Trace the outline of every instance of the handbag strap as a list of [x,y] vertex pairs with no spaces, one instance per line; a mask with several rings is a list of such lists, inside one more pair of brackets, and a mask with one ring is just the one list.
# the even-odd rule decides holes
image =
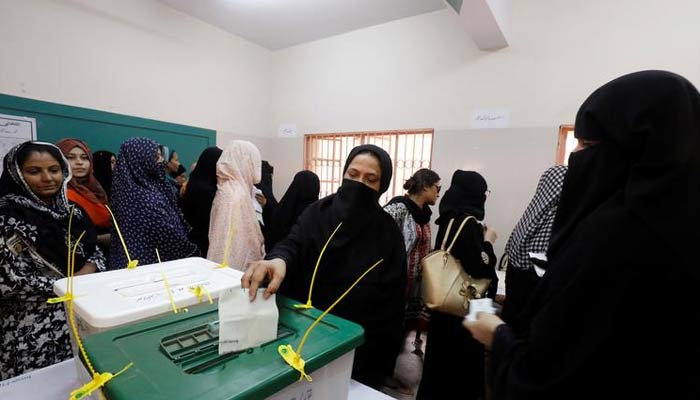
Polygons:
[[451,219],[450,220],[447,227],[446,232],[443,238],[440,249],[441,251],[445,251],[446,247],[447,239],[448,239],[451,228],[454,221],[454,219],[455,218]]
[[[447,253],[451,253],[451,250],[455,243],[458,237],[466,223],[468,221],[471,219],[475,219],[476,220],[473,216],[469,216],[463,220],[458,229],[451,243],[447,249],[446,248]],[[449,234],[450,228],[454,219],[452,219],[449,224],[448,227],[447,231],[445,234],[445,239],[443,240],[443,244],[442,248],[444,251],[444,245],[446,241],[446,239]]]

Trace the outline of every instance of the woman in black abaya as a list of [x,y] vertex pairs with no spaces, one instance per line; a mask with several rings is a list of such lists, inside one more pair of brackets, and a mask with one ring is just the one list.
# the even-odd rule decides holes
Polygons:
[[242,278],[242,286],[250,289],[253,297],[258,286],[269,274],[272,278],[264,296],[275,292],[284,278],[282,293],[301,302],[306,303],[313,271],[320,251],[340,222],[341,226],[329,244],[320,263],[314,284],[312,302],[314,307],[324,310],[346,291],[370,266],[383,259],[382,263],[365,276],[333,310],[334,314],[362,325],[365,330],[365,343],[356,349],[352,375],[354,379],[374,388],[379,388],[386,377],[393,374],[395,360],[403,343],[404,293],[406,282],[406,254],[401,234],[393,220],[378,204],[379,196],[387,190],[391,180],[392,164],[389,155],[379,147],[372,145],[363,145],[354,148],[348,157],[344,169],[344,179],[338,192],[313,203],[303,212],[287,237],[276,245],[263,261],[251,263]]
[[643,398],[700,399],[700,349],[697,343],[700,332],[699,298],[700,272],[693,249],[700,239],[700,95],[694,86],[683,77],[664,71],[645,71],[627,75],[609,82],[596,91],[583,103],[576,117],[575,134],[582,149],[571,155],[548,253],[550,264],[529,305],[514,325],[505,325],[497,316],[480,314],[478,321],[464,323],[474,336],[492,349],[493,391],[497,399],[544,399]]
[[180,204],[185,220],[189,223],[192,228],[188,234],[188,238],[198,247],[201,255],[206,258],[209,245],[209,237],[210,215],[213,201],[217,188],[216,165],[223,151],[217,147],[208,147],[203,151],[198,160],[195,169],[191,172],[189,181],[186,187],[185,192],[180,200]]
[[[483,399],[485,386],[484,369],[484,346],[465,333],[461,326],[462,318],[432,310],[428,330],[422,378],[417,397],[419,399],[455,398],[470,400]],[[485,218],[485,205],[488,189],[486,180],[478,172],[457,170],[453,175],[450,187],[446,192],[439,205],[440,216],[435,222],[439,226],[436,242],[436,249],[440,248],[445,237],[450,220],[454,220],[447,239],[448,246],[454,239],[458,228],[465,219],[473,217],[466,222],[450,253],[457,259],[468,274],[475,278],[490,278],[492,282],[491,290],[485,294],[493,299],[497,285],[497,278],[495,270],[496,258],[493,248],[497,235],[492,229],[486,228],[479,222]]]
[[310,204],[318,200],[320,189],[320,181],[318,176],[314,173],[310,171],[300,171],[294,177],[292,182],[282,198],[273,212],[271,217],[266,223],[265,247],[268,252],[272,250],[276,244],[287,236],[300,215],[306,208]]

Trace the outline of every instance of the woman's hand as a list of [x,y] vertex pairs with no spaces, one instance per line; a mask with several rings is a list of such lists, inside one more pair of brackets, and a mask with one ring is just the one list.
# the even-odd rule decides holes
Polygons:
[[470,331],[473,337],[488,348],[490,348],[492,344],[494,333],[497,327],[505,323],[497,316],[489,313],[479,312],[477,314],[476,321],[467,321],[466,318],[463,322],[463,326]]
[[246,270],[241,279],[241,284],[243,288],[249,288],[249,295],[250,301],[254,300],[256,296],[258,287],[264,282],[267,277],[270,281],[263,295],[266,300],[272,294],[276,293],[286,274],[286,265],[285,261],[279,258],[269,260],[262,260],[253,262],[248,265]]
[[263,193],[256,193],[255,196],[257,202],[263,207],[265,207],[267,200]]

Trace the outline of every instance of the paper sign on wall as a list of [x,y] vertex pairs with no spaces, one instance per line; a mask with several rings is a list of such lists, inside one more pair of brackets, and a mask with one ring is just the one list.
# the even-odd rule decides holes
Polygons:
[[510,120],[511,108],[484,108],[482,109],[473,109],[470,118],[470,127],[476,129],[483,129],[506,128],[510,127]]
[[[4,159],[4,157],[11,148],[20,143],[30,140],[36,140],[36,120],[33,118],[0,114],[0,159]],[[2,172],[3,166],[2,162],[0,162],[0,173]]]
[[281,137],[288,138],[292,138],[297,137],[297,128],[295,124],[280,124],[278,131],[278,136]]

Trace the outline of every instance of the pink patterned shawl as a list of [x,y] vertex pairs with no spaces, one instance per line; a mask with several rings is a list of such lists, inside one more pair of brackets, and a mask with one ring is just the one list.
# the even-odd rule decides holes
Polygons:
[[[232,268],[245,271],[249,262],[260,260],[264,257],[263,245],[264,241],[260,227],[255,214],[252,193],[255,184],[261,180],[261,158],[260,153],[256,146],[247,141],[233,140],[226,146],[216,166],[217,182],[217,191],[213,202],[210,216],[209,243],[207,258],[218,263],[225,262]],[[223,260],[229,236],[229,229],[233,225],[233,238],[227,260]]]

